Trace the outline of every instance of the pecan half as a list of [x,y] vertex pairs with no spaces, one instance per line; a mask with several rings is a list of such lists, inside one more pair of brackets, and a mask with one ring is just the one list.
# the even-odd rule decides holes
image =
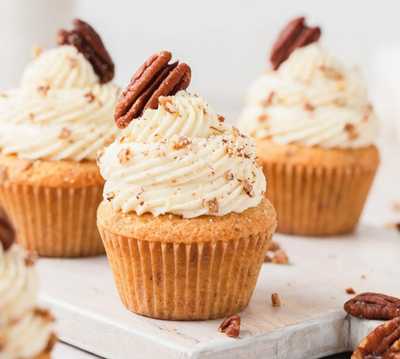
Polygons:
[[163,51],[153,55],[136,71],[127,87],[122,93],[115,111],[115,119],[116,123],[119,128],[124,128],[134,119],[138,117],[148,108],[157,109],[159,97],[173,95],[179,91],[185,89],[189,86],[191,78],[191,70],[188,65],[177,61],[171,64],[169,62],[173,55],[167,51]]
[[90,62],[101,83],[107,83],[113,79],[115,71],[115,67],[111,57],[105,47],[101,38],[95,30],[87,23],[79,19],[74,19],[73,24],[74,28],[69,31],[61,29],[58,34],[58,45],[72,45]]
[[372,359],[376,358],[387,359],[400,359],[400,316],[379,326],[370,333],[359,345],[353,354],[351,359]]
[[274,70],[278,69],[281,63],[285,61],[295,49],[308,45],[319,40],[321,33],[321,29],[318,27],[308,27],[305,23],[305,17],[298,17],[289,22],[279,35],[272,49],[270,57],[270,61]]
[[344,305],[344,310],[351,315],[360,318],[370,319],[377,320],[385,320],[392,319],[396,317],[400,316],[400,299],[386,295],[377,293],[363,293],[356,296],[348,301]]
[[239,337],[240,333],[240,328],[241,320],[239,315],[234,315],[232,316],[227,318],[223,321],[219,327],[219,331],[226,334],[227,336],[235,338]]

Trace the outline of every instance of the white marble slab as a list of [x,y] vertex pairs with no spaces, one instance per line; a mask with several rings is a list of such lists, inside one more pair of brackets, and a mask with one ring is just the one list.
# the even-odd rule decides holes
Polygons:
[[[400,237],[397,232],[383,228],[363,226],[356,235],[327,240],[299,238],[277,235],[276,238],[288,252],[291,262],[289,266],[264,264],[254,297],[249,307],[242,314],[242,330],[240,339],[230,339],[216,331],[220,321],[196,322],[171,322],[154,320],[138,316],[126,311],[120,302],[113,283],[112,276],[105,258],[71,260],[41,259],[38,266],[43,284],[43,301],[52,307],[58,318],[59,333],[62,340],[106,358],[153,358],[242,358],[251,359],[265,358],[278,359],[315,358],[352,349],[373,324],[369,322],[347,320],[341,306],[349,297],[345,292],[346,287],[352,287],[357,291],[380,291],[400,296],[400,268],[397,264],[400,257]],[[279,292],[284,306],[280,308],[271,308],[270,297],[272,292]]]

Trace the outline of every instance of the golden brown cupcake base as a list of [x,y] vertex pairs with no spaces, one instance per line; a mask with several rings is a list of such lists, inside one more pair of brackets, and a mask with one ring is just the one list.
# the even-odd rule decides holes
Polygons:
[[222,217],[208,216],[186,219],[172,215],[153,216],[149,214],[139,216],[135,214],[124,214],[114,211],[108,202],[103,201],[98,208],[98,224],[119,293],[123,303],[130,310],[136,313],[154,318],[174,320],[204,320],[224,317],[242,311],[247,305],[252,295],[263,260],[271,238],[276,226],[276,217],[274,209],[268,201],[264,201],[256,208],[249,209],[240,214],[230,214]]
[[0,156],[0,202],[16,229],[18,242],[28,249],[37,252],[40,256],[59,257],[77,257],[98,255],[104,253],[104,248],[96,227],[96,209],[102,198],[103,181],[94,161],[80,163],[69,161],[48,161],[38,160],[33,162],[19,159],[13,156]]
[[278,214],[278,232],[292,234],[314,236],[322,236],[349,233],[354,230],[359,220],[379,163],[379,153],[375,145],[360,149],[338,150],[329,150],[293,145],[278,145],[266,140],[259,140],[257,144],[259,161],[267,178],[267,198],[271,200]]

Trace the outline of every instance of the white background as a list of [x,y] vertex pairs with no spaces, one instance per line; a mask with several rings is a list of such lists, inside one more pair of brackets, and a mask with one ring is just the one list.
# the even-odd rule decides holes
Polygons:
[[369,81],[371,94],[383,119],[397,120],[400,87],[400,2],[396,0],[369,1],[365,0],[304,0],[300,1],[286,0],[271,1],[265,0],[204,0],[200,1],[164,0],[141,1],[117,0],[111,1],[75,0],[0,0],[0,42],[3,48],[0,60],[1,71],[0,88],[16,86],[24,65],[28,61],[33,43],[47,47],[55,45],[55,33],[59,27],[68,25],[73,17],[79,16],[94,25],[101,34],[117,65],[116,81],[124,86],[134,71],[150,53],[163,49],[171,50],[177,58],[190,64],[193,72],[192,90],[202,95],[221,113],[227,113],[234,118],[240,109],[245,91],[251,81],[265,69],[270,46],[277,33],[287,20],[297,15],[306,15],[310,23],[321,25],[323,32],[322,39],[324,46],[347,63],[360,65]]

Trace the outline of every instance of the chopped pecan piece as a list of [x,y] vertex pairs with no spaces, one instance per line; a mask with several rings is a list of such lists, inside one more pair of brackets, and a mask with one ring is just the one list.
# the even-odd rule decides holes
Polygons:
[[181,136],[173,145],[173,149],[175,150],[179,150],[184,148],[190,145],[191,143],[190,139],[184,136]]
[[219,327],[219,331],[226,334],[227,336],[235,338],[239,337],[240,333],[240,328],[241,320],[239,315],[234,315],[232,316],[227,318],[221,323]]
[[288,58],[295,49],[308,45],[319,40],[321,33],[320,27],[308,27],[305,23],[305,17],[298,17],[289,22],[279,35],[272,49],[270,57],[270,61],[274,70],[278,69],[281,64]]
[[397,317],[375,328],[359,345],[352,355],[352,359],[400,359],[400,317]]
[[358,138],[358,133],[354,124],[348,123],[346,125],[345,123],[344,129],[347,133],[350,140],[354,140]]
[[218,213],[219,209],[219,206],[217,198],[214,198],[210,200],[205,200],[203,201],[203,205],[207,208],[210,214],[214,214]]
[[272,258],[272,263],[284,265],[289,264],[289,259],[285,251],[281,249],[280,249],[275,252],[273,257]]
[[385,320],[392,319],[396,317],[400,316],[400,299],[386,295],[377,293],[363,293],[356,296],[348,301],[344,305],[344,310],[351,315],[356,317],[361,318],[376,320]]
[[273,293],[271,296],[271,302],[273,307],[281,307],[281,301],[280,297],[278,293]]
[[349,287],[350,288],[346,288],[346,290],[345,290],[347,294],[352,295],[356,294],[355,290],[353,288]]
[[70,129],[64,127],[60,132],[58,138],[61,139],[68,139],[71,135],[71,130],[68,130]]
[[119,163],[123,165],[128,163],[131,159],[133,155],[133,152],[128,148],[123,148],[118,154]]
[[179,91],[187,88],[190,83],[191,77],[191,71],[189,66],[184,63],[175,62],[171,64],[168,62],[172,59],[172,54],[166,50],[151,56],[136,72],[127,87],[122,93],[115,111],[115,120],[118,127],[124,128],[134,119],[138,117],[148,108],[155,109],[159,106],[159,97],[173,95]]
[[98,33],[87,23],[79,19],[74,19],[73,24],[74,28],[70,31],[65,30],[63,29],[58,32],[58,43],[61,45],[72,45],[90,62],[101,83],[106,83],[112,80],[114,76],[115,68],[114,64]]

